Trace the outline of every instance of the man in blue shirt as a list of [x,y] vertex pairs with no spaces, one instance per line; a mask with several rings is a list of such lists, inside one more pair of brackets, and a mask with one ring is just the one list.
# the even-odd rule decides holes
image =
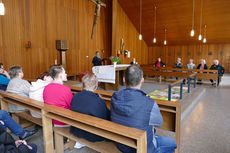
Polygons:
[[10,77],[6,70],[5,71],[2,63],[0,63],[0,90],[1,90],[5,91],[10,80]]
[[[114,93],[112,97],[111,104],[111,121],[115,122],[119,124],[139,129],[146,131],[147,135],[147,153],[173,153],[177,147],[175,140],[169,137],[155,135],[155,131],[154,127],[160,127],[163,123],[163,119],[158,106],[156,102],[152,99],[146,96],[144,92],[140,90],[144,80],[143,76],[143,72],[139,66],[135,65],[131,65],[126,69],[125,73],[125,77],[126,89]],[[118,148],[125,153],[136,153],[136,150],[122,144],[118,144]]]

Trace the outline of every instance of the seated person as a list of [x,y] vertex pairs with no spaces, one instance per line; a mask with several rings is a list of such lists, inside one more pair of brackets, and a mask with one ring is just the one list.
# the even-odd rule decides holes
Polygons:
[[201,59],[201,63],[198,65],[197,69],[204,70],[204,69],[208,69],[207,65],[206,64],[206,60],[205,59]]
[[15,141],[13,137],[3,129],[0,126],[0,149],[1,153],[36,153],[37,151],[37,147],[36,145],[32,143],[28,143],[24,140],[19,140]]
[[[67,81],[67,75],[63,67],[62,66],[54,65],[55,66],[51,66],[50,69],[49,73],[53,80],[50,84],[45,87],[43,93],[43,98],[45,103],[50,104],[55,106],[60,107],[67,109],[70,109],[71,103],[71,102],[73,95],[70,88],[64,85],[63,86],[63,81]],[[54,126],[57,127],[65,127],[69,126],[62,122],[55,120],[53,120]]]
[[131,63],[130,62],[131,65],[135,64],[139,64],[137,63],[135,58],[134,57]]
[[10,80],[10,77],[6,70],[5,71],[2,63],[0,63],[0,90],[1,90],[5,91]]
[[[9,70],[9,74],[11,79],[7,87],[7,90],[5,91],[9,92],[22,96],[26,97],[30,97],[29,96],[30,83],[27,81],[22,79],[24,75],[24,74],[21,67],[19,66],[12,66]],[[27,111],[27,110],[21,107],[14,104],[9,103],[8,105],[9,107],[9,112],[14,113]]]
[[[36,82],[31,82],[32,85],[31,85],[29,93],[29,97],[32,99],[36,100],[40,102],[44,102],[43,97],[43,93],[45,86],[46,86],[53,81],[52,77],[50,76],[48,72],[45,72],[41,74],[38,78]],[[43,117],[39,114],[35,112],[32,111],[30,112],[33,117],[37,118],[41,118]]]
[[[142,69],[139,66],[133,65],[127,68],[125,72],[125,79],[126,89],[114,93],[112,97],[111,104],[111,121],[123,125],[139,129],[146,131],[147,139],[147,153],[173,153],[177,147],[175,140],[169,137],[155,135],[154,127],[160,127],[163,123],[163,119],[158,106],[156,102],[152,99],[147,96],[144,92],[140,90],[142,85],[144,81]],[[136,150],[122,144],[118,144],[119,150],[126,153],[132,153],[136,152]]]
[[181,58],[177,58],[177,63],[172,67],[175,68],[182,68],[183,67],[183,63],[181,62]]
[[[213,70],[218,70],[218,75],[217,86],[219,86],[219,81],[220,83],[221,78],[225,72],[225,70],[223,66],[219,64],[219,62],[217,59],[213,61],[214,63],[211,67],[210,69]],[[214,85],[213,80],[210,80],[212,84],[213,85]]]
[[[206,60],[205,59],[201,59],[201,63],[198,65],[197,69],[203,70],[208,69],[207,65],[206,64]],[[200,78],[197,82],[197,84],[202,84],[202,80]]]
[[94,66],[101,66],[102,65],[102,61],[101,60],[99,51],[96,51],[96,55],[93,59],[92,62]]
[[33,135],[39,130],[36,129],[32,131],[26,130],[25,130],[17,123],[13,120],[11,116],[4,110],[0,110],[0,128],[4,130],[6,130],[6,128],[10,129],[13,134],[17,136],[22,140],[26,140],[27,139]]
[[[110,118],[110,112],[107,107],[104,101],[97,95],[93,92],[97,89],[98,83],[98,81],[95,75],[93,74],[86,74],[82,79],[83,86],[83,90],[79,93],[76,93],[73,98],[71,104],[71,110],[81,113],[93,116],[107,120],[111,119]],[[70,132],[77,136],[77,137],[86,139],[87,140],[92,142],[101,141],[105,140],[105,138],[95,135],[77,128],[73,127],[71,127]]]
[[186,69],[196,69],[196,67],[194,63],[193,64],[193,59],[190,59],[189,62],[189,64],[187,64]]
[[161,58],[158,58],[154,65],[156,67],[165,67],[166,66],[164,62],[161,61]]

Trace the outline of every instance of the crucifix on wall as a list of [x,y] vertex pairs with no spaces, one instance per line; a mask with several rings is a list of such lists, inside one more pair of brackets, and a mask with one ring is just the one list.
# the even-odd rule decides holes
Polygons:
[[100,1],[102,0],[87,0],[93,2],[97,5],[96,6],[95,11],[93,24],[91,36],[91,39],[94,39],[95,28],[97,23],[97,21],[100,15],[100,12],[101,6],[106,7],[106,4],[102,2]]

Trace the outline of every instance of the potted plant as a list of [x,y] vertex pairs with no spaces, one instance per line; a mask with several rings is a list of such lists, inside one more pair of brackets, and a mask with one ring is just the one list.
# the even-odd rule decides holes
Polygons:
[[120,58],[115,56],[111,56],[110,59],[114,66],[116,66],[116,64],[121,64],[121,62]]

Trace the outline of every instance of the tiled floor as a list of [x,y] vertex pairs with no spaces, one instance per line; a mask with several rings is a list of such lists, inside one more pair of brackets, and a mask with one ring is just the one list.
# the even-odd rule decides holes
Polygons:
[[[191,113],[182,124],[181,131],[181,147],[180,152],[183,153],[230,153],[230,75],[226,75],[223,79],[221,86],[217,88],[207,85],[205,85],[206,90],[205,94],[198,104]],[[39,131],[38,135],[29,140],[39,145],[39,149],[38,153],[43,153],[43,144],[42,137],[38,136],[43,134]],[[96,153],[96,152],[86,147],[80,149],[76,149],[70,152],[71,151],[66,150],[65,153]],[[145,86],[150,86],[146,84]]]
[[205,96],[201,100],[194,110],[191,112],[190,116],[186,119],[182,125],[181,140],[181,153],[230,153],[230,83],[229,85],[230,80],[230,76],[226,75],[220,87],[216,88],[212,87],[208,87]]

